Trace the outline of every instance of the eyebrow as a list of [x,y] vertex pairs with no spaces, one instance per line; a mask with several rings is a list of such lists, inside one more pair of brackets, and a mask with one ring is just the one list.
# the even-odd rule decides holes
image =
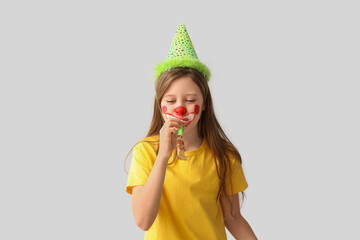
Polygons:
[[[185,96],[198,96],[198,94],[194,93],[189,93],[185,94]],[[177,95],[174,94],[168,94],[164,95],[164,97],[175,96]]]

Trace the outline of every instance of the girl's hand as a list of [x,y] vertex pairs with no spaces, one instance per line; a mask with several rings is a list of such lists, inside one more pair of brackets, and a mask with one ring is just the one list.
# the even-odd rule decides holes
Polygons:
[[168,160],[171,157],[172,153],[176,146],[176,142],[178,130],[180,128],[185,124],[185,121],[181,121],[183,120],[169,118],[169,119],[166,120],[164,124],[160,130],[160,141],[158,155],[164,156],[163,157]]

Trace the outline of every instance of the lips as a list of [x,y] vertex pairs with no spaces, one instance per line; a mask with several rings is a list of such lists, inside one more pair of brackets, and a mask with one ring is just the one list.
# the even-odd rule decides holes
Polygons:
[[194,119],[195,118],[195,114],[193,113],[191,113],[185,116],[177,116],[167,113],[166,114],[169,118],[178,119],[182,120],[186,122],[184,126],[185,127],[191,123]]

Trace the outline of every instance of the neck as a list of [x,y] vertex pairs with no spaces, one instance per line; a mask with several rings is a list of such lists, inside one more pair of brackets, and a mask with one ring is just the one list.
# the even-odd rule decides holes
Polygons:
[[194,129],[194,131],[188,132],[185,133],[187,134],[183,134],[184,145],[185,151],[189,151],[197,149],[202,145],[203,140],[199,135],[197,129]]

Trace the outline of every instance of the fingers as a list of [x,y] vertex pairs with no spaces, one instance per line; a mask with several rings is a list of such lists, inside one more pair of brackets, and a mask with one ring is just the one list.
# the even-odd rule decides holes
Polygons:
[[186,122],[178,119],[167,119],[164,124],[163,127],[164,131],[166,132],[170,135],[177,135],[178,129],[182,127],[185,123]]
[[178,130],[177,128],[172,128],[172,130],[170,130],[170,132],[172,135],[177,134]]
[[182,127],[185,123],[185,121],[177,119],[169,119],[164,123],[169,125],[167,126],[170,127],[177,128],[177,129]]

